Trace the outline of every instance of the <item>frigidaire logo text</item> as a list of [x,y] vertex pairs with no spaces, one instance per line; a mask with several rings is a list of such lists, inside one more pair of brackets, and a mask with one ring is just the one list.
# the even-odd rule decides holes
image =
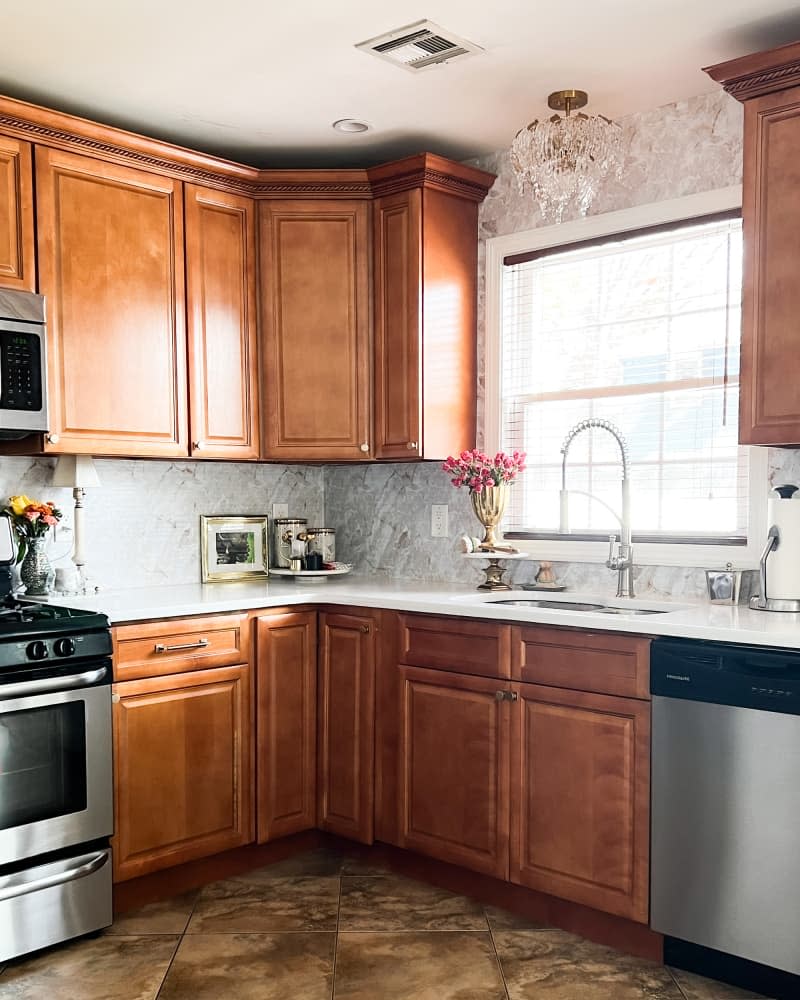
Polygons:
[[691,682],[691,677],[687,675],[678,675],[667,673],[666,675],[666,679],[679,681],[686,682]]

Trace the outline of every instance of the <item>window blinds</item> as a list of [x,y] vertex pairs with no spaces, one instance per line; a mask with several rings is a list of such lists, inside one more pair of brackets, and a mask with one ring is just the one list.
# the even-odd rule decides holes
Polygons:
[[[688,222],[586,245],[543,252],[504,267],[501,385],[502,449],[527,451],[529,468],[512,492],[505,532],[548,533],[558,531],[562,441],[571,427],[583,418],[600,417],[613,421],[625,436],[630,451],[633,531],[670,540],[704,537],[746,538],[748,486],[746,450],[737,445],[742,239],[739,217]],[[593,430],[576,437],[568,455],[567,486],[571,490],[570,525],[573,532],[609,532],[618,529],[613,516],[603,505],[573,491],[587,491],[618,512],[621,474],[618,449],[608,432]]]

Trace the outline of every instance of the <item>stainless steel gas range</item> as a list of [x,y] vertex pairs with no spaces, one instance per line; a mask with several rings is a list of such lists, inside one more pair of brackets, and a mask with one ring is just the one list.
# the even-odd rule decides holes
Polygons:
[[102,615],[5,597],[0,605],[0,961],[110,925],[112,918],[111,861],[108,843],[113,830],[111,711],[111,642],[108,620]]

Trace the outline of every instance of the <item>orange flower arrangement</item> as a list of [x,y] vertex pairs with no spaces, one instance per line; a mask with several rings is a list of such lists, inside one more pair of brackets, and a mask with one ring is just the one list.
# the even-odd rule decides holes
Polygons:
[[41,502],[24,495],[17,495],[9,498],[8,503],[1,512],[10,519],[18,537],[17,562],[21,562],[27,551],[29,540],[42,537],[62,519],[62,512],[51,502]]

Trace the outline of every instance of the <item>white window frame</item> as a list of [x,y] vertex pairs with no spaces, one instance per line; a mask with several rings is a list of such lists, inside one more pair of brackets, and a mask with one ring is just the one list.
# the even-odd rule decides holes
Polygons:
[[[500,383],[502,367],[502,318],[503,261],[506,256],[553,247],[563,248],[568,244],[668,223],[694,220],[699,217],[742,208],[742,187],[737,185],[730,187],[589,217],[565,223],[487,239],[485,253],[485,370],[484,449],[491,454],[499,449],[501,421]],[[746,545],[716,545],[661,543],[638,543],[633,554],[637,564],[697,567],[717,567],[731,561],[737,568],[757,568],[766,537],[766,503],[768,492],[768,448],[752,446],[749,450],[749,507]],[[608,542],[514,539],[514,545],[540,559],[600,563],[607,559]]]

